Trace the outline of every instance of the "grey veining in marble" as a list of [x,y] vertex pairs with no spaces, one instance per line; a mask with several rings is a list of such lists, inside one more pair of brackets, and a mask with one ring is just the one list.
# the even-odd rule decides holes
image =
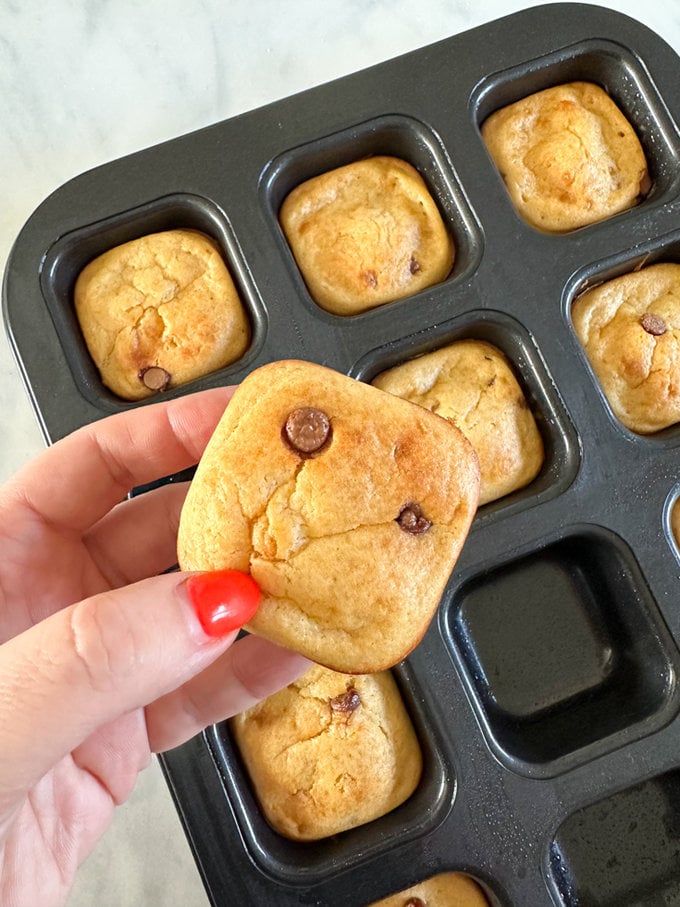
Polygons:
[[[12,2],[0,0],[0,182],[0,267],[4,265],[12,243],[25,220],[46,195],[72,176],[106,161],[241,112],[418,47],[530,5],[514,0],[494,0],[485,4],[448,0],[292,0],[283,6],[264,0],[202,0],[198,3],[121,0],[65,0]],[[146,770],[131,801],[121,808],[109,832],[83,868],[68,907],[204,906],[208,903],[158,768]],[[0,339],[0,480],[44,446],[4,334]],[[656,0],[647,4],[624,0],[605,5],[644,21],[680,52],[680,4],[675,0]]]

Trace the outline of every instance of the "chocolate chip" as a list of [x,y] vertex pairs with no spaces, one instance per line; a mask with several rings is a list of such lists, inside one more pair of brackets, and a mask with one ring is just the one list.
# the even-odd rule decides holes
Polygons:
[[414,275],[420,271],[421,267],[418,261],[412,256],[411,256],[409,264],[410,274]]
[[150,366],[140,370],[138,374],[139,379],[148,389],[159,392],[166,390],[169,384],[171,377],[170,373],[158,366]]
[[423,514],[422,508],[416,502],[408,502],[401,510],[396,520],[402,530],[414,535],[419,535],[424,533],[429,530],[432,524]]
[[352,714],[361,704],[361,699],[358,692],[351,684],[344,693],[330,699],[330,705],[331,711],[348,714]]
[[426,902],[418,897],[411,897],[404,903],[404,907],[427,907]]
[[647,312],[640,319],[640,323],[644,330],[651,335],[658,336],[662,335],[666,332],[667,328],[666,324],[663,318],[653,313]]
[[329,418],[322,410],[312,407],[301,407],[289,413],[283,428],[284,439],[295,452],[303,456],[308,456],[321,450],[329,441],[332,433]]

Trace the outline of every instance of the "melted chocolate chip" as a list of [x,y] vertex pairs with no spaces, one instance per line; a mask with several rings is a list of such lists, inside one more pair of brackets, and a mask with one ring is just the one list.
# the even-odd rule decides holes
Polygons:
[[414,502],[408,502],[401,510],[396,520],[402,530],[414,535],[419,535],[424,533],[430,529],[433,524],[424,516],[421,506]]
[[332,712],[337,712],[351,715],[361,704],[361,699],[358,692],[351,684],[344,693],[330,699],[329,703]]
[[301,407],[290,412],[283,427],[283,437],[290,447],[297,453],[303,456],[308,456],[321,450],[328,442],[332,433],[329,418],[322,410],[312,407]]
[[404,907],[427,907],[426,902],[418,897],[411,897],[404,903]]
[[420,271],[421,269],[420,263],[412,256],[410,259],[409,266],[410,274],[414,275]]
[[640,319],[640,323],[644,330],[648,333],[655,336],[659,336],[665,333],[667,328],[666,323],[663,318],[653,313],[647,312]]
[[158,366],[150,366],[140,370],[138,374],[139,379],[148,389],[159,392],[166,390],[169,384],[171,377],[170,373]]

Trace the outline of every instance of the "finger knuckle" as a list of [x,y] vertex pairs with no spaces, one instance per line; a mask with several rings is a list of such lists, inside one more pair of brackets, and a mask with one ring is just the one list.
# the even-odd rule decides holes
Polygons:
[[107,596],[84,601],[72,608],[69,625],[71,640],[77,663],[93,689],[103,693],[117,689],[125,681],[134,676],[139,662],[139,654],[133,629],[123,610],[116,607]]

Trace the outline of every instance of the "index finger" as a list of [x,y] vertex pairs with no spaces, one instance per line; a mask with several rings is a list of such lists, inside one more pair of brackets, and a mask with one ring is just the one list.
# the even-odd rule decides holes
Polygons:
[[56,528],[81,532],[90,527],[135,487],[185,469],[197,463],[209,439],[234,392],[234,387],[222,387],[135,409],[108,417],[84,427],[56,443],[17,472],[4,490]]

